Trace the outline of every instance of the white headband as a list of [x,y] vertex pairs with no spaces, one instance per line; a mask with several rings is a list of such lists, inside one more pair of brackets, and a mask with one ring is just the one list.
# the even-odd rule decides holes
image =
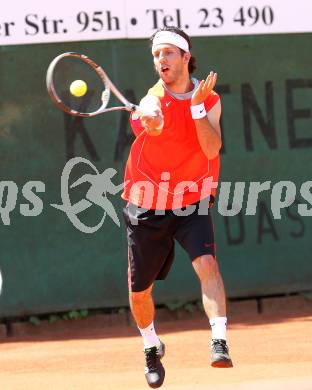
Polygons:
[[161,44],[170,44],[174,45],[178,47],[186,52],[189,52],[189,45],[186,39],[180,35],[174,32],[170,31],[159,31],[155,36],[153,40],[152,51],[156,50],[155,49],[155,46]]

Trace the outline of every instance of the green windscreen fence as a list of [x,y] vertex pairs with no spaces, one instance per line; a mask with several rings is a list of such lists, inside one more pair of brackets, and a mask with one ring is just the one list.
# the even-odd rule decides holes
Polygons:
[[[6,317],[60,311],[78,308],[127,306],[127,248],[122,216],[123,201],[118,194],[110,197],[121,222],[119,228],[107,214],[101,228],[92,234],[79,231],[64,212],[50,204],[61,204],[61,177],[65,164],[76,156],[87,159],[93,166],[83,163],[75,165],[69,178],[69,186],[85,174],[103,171],[108,168],[116,169],[117,173],[112,180],[117,185],[122,183],[125,163],[133,137],[130,130],[127,113],[118,112],[87,119],[77,119],[67,116],[54,105],[46,92],[45,75],[49,62],[58,54],[69,50],[86,54],[102,65],[120,90],[133,102],[138,102],[156,79],[147,40],[121,40],[113,41],[14,46],[0,47],[0,194],[1,198],[0,229],[0,266],[3,282],[0,304],[0,317]],[[245,183],[244,202],[241,210],[236,216],[223,216],[215,204],[214,217],[218,259],[229,297],[246,297],[311,290],[312,270],[311,251],[312,216],[301,216],[297,209],[301,203],[311,212],[309,185],[312,169],[312,107],[311,34],[193,38],[193,51],[198,60],[197,78],[204,78],[211,69],[219,73],[217,90],[221,96],[223,109],[222,120],[223,144],[220,182],[232,184],[232,193],[236,182]],[[155,292],[156,302],[185,301],[200,298],[199,286],[189,260],[181,249],[177,247],[175,263],[166,281],[158,283]],[[281,210],[281,219],[275,219],[272,211],[272,187],[282,181],[293,184],[293,203]],[[246,215],[248,188],[256,182],[267,183],[271,190],[260,192],[255,215]],[[96,204],[78,215],[85,225],[94,226],[103,219],[103,210]],[[68,189],[72,202],[85,199],[88,183]]]

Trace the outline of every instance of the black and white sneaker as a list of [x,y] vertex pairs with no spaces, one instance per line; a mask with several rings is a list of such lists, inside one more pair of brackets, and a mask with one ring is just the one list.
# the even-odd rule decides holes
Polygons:
[[161,341],[160,340],[160,344],[161,345],[157,346],[157,353],[161,360],[164,357],[165,353],[165,344]]
[[232,361],[229,355],[229,350],[225,340],[221,339],[213,339],[211,343],[211,365],[212,367],[225,368],[233,367]]
[[165,347],[162,342],[159,347],[153,346],[155,347],[148,348],[144,350],[145,358],[146,362],[145,371],[145,375],[148,385],[152,388],[159,388],[163,384],[165,376],[165,370],[160,360],[164,355],[165,351]]

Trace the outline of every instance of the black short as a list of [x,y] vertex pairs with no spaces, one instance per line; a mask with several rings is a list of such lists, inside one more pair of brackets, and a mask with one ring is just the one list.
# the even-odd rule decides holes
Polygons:
[[[147,210],[139,208],[135,205],[129,204],[125,207],[123,213],[127,229],[129,267],[128,271],[129,289],[134,292],[142,291],[146,289],[157,279],[165,279],[173,263],[174,255],[175,239],[188,254],[192,261],[196,258],[203,255],[208,254],[215,256],[215,245],[213,225],[211,214],[211,210],[207,209],[204,215],[198,212],[199,203],[190,206],[196,206],[196,210],[187,216],[176,215],[176,210],[167,210],[163,211],[164,215],[158,215],[156,210]],[[185,207],[182,211],[189,210]]]

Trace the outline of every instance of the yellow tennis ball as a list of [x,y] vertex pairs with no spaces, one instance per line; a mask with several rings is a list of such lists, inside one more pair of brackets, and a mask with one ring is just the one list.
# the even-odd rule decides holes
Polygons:
[[87,91],[87,85],[85,81],[81,80],[76,80],[72,82],[70,86],[70,91],[73,96],[78,97],[84,96]]

